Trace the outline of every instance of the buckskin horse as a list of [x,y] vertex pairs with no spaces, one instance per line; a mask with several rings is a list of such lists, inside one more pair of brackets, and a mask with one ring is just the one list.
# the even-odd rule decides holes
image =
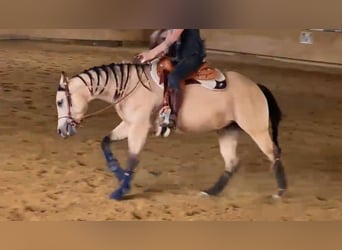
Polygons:
[[[121,120],[120,124],[102,139],[101,147],[108,166],[119,181],[119,187],[109,196],[113,199],[120,200],[130,191],[131,184],[140,156],[150,132],[158,126],[158,112],[166,99],[167,87],[165,75],[173,68],[169,58],[165,57],[148,63],[114,63],[90,68],[74,76],[69,79],[64,72],[62,72],[56,96],[56,103],[58,118],[57,133],[65,138],[75,135],[79,124],[85,116],[89,102],[95,99],[100,99],[113,105]],[[236,151],[238,140],[238,135],[242,130],[250,136],[269,160],[274,171],[278,189],[277,193],[272,196],[280,199],[287,188],[287,183],[285,171],[281,161],[281,149],[278,142],[278,127],[281,120],[281,111],[273,95],[268,88],[253,81],[240,73],[231,71],[223,73],[218,69],[209,67],[205,62],[200,69],[191,76],[183,81],[184,99],[177,118],[177,130],[186,133],[201,133],[215,131],[218,135],[220,152],[225,164],[225,170],[215,183],[209,188],[201,192],[206,195],[217,195],[221,193],[233,175],[239,164],[239,160]],[[112,142],[128,139],[129,156],[126,169],[122,168],[111,149]]]

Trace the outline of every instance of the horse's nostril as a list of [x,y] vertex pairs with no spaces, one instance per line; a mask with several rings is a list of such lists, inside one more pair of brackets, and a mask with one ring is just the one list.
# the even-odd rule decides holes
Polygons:
[[58,134],[61,134],[61,129],[58,129]]

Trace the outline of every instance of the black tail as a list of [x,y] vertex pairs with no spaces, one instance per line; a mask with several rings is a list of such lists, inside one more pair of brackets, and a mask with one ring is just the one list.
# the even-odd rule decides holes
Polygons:
[[258,85],[259,87],[265,96],[267,100],[269,111],[269,117],[271,121],[272,131],[272,139],[274,143],[278,148],[279,152],[281,151],[278,141],[278,130],[279,124],[282,118],[282,113],[277,102],[275,98],[269,89],[263,85],[259,84]]

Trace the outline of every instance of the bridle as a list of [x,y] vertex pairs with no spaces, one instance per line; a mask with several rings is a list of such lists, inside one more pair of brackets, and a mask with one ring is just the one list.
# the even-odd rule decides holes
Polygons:
[[67,124],[72,126],[75,127],[79,126],[81,122],[79,121],[78,121],[72,117],[71,112],[72,105],[71,94],[69,88],[69,84],[67,80],[66,79],[66,83],[65,88],[62,88],[60,85],[58,90],[60,91],[64,91],[66,95],[67,105],[68,111],[68,115],[66,116],[58,117],[58,120],[66,118],[68,119],[67,122]]

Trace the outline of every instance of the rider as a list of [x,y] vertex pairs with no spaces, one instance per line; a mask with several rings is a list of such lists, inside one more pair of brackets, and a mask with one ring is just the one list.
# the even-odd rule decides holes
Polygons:
[[168,76],[168,82],[170,90],[172,107],[171,112],[171,119],[174,125],[175,125],[178,112],[182,102],[181,81],[199,69],[206,55],[204,43],[201,38],[199,29],[172,29],[167,31],[167,35],[164,41],[148,51],[144,52],[139,55],[141,62],[149,61],[164,53],[167,53],[169,49],[172,45],[175,46],[175,66],[172,72]]

